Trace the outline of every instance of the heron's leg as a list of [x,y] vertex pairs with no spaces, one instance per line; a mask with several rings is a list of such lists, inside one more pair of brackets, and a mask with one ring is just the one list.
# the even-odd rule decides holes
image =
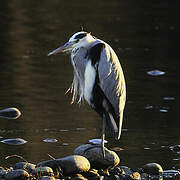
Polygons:
[[106,120],[105,114],[103,114],[103,118],[102,131],[102,139],[101,144],[102,150],[103,158],[105,158],[105,151],[104,146],[105,134]]

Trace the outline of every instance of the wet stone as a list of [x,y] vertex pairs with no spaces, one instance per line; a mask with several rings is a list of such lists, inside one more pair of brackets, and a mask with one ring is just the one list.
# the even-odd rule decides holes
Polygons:
[[79,155],[86,157],[89,161],[91,165],[92,168],[97,169],[106,169],[114,167],[118,165],[120,161],[120,160],[117,154],[113,151],[109,150],[106,148],[105,149],[105,159],[103,156],[101,146],[89,144],[85,144],[78,147],[74,150],[74,154]]
[[31,163],[25,162],[19,162],[14,165],[14,169],[21,169],[25,170],[29,173],[30,173],[34,170],[36,165]]
[[34,169],[33,169],[32,173],[33,175],[38,177],[45,176],[54,176],[54,174],[52,168],[43,166],[44,167],[38,167]]
[[145,165],[142,167],[144,173],[146,173],[152,175],[158,175],[163,173],[163,169],[162,169],[161,165],[160,165],[156,163],[149,163]]
[[71,155],[73,156],[68,156],[63,158],[41,162],[37,164],[37,167],[42,166],[42,167],[45,166],[51,167],[55,173],[55,174],[62,173],[64,174],[62,175],[69,175],[83,172],[87,172],[90,168],[90,164],[88,160],[85,157],[77,155]]
[[13,170],[8,172],[5,176],[5,179],[8,180],[17,180],[15,179],[20,180],[28,180],[30,176],[29,175],[26,171],[21,169],[16,169],[18,170]]
[[21,145],[27,143],[27,141],[23,139],[19,138],[15,138],[11,139],[5,139],[1,141],[2,143],[10,145]]

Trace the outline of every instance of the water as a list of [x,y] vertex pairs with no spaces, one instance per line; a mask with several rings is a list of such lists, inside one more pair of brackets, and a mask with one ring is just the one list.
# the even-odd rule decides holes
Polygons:
[[[180,113],[179,69],[180,65],[178,41],[180,28],[178,18],[179,13],[176,4],[159,1],[124,1],[120,0],[104,1],[103,0],[87,2],[81,0],[77,1],[62,1],[56,0],[34,1],[26,2],[20,1],[2,1],[0,8],[0,41],[1,66],[0,75],[0,100],[2,109],[9,107],[16,107],[21,110],[22,116],[16,120],[1,119],[0,134],[1,140],[9,138],[21,138],[29,142],[23,145],[15,146],[0,143],[1,165],[9,165],[18,159],[3,159],[7,156],[15,154],[21,155],[30,162],[36,163],[50,158],[47,154],[57,158],[72,154],[75,147],[86,142],[91,139],[100,137],[101,129],[101,119],[86,104],[82,106],[70,105],[71,95],[64,95],[72,80],[72,68],[68,56],[61,55],[52,57],[46,57],[49,52],[66,42],[73,33],[81,30],[81,26],[87,31],[109,43],[120,58],[127,84],[127,99],[121,140],[117,142],[107,134],[108,147],[119,149],[118,154],[122,160],[122,164],[134,168],[139,167],[150,162],[156,162],[162,165],[164,169],[177,169],[180,163],[180,158],[178,153],[171,151],[169,147],[180,143],[179,119]],[[166,73],[160,76],[150,76],[146,73],[157,69]],[[55,143],[44,142],[45,139],[57,139]]]

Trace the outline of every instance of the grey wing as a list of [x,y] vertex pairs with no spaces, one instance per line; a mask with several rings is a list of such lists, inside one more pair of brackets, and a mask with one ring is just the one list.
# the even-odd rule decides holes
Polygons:
[[[115,112],[115,116],[117,116],[110,122],[115,121],[116,125],[118,129],[117,135],[115,135],[117,139],[119,139],[121,132],[122,123],[123,119],[123,114],[126,98],[126,90],[125,81],[122,69],[118,59],[115,53],[110,46],[106,44],[105,48],[102,50],[100,60],[98,66],[98,70],[97,68],[99,79],[99,84],[104,94],[111,104],[112,105]],[[112,116],[110,116],[111,120]]]

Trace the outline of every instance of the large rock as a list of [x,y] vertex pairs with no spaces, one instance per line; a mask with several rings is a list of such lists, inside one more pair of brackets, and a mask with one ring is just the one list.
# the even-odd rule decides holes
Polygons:
[[87,172],[90,168],[90,164],[88,160],[84,157],[79,155],[71,155],[73,156],[68,156],[63,158],[52,160],[41,162],[37,164],[37,167],[42,166],[40,167],[46,166],[51,167],[56,175],[59,173],[63,173],[63,175],[69,175],[83,172]]
[[109,150],[106,148],[105,149],[105,159],[103,156],[101,146],[97,145],[90,144],[86,144],[78,147],[74,150],[74,154],[76,155],[80,155],[86,157],[89,161],[91,165],[91,168],[98,169],[106,169],[117,166],[119,164],[120,160],[117,154],[113,151]]

